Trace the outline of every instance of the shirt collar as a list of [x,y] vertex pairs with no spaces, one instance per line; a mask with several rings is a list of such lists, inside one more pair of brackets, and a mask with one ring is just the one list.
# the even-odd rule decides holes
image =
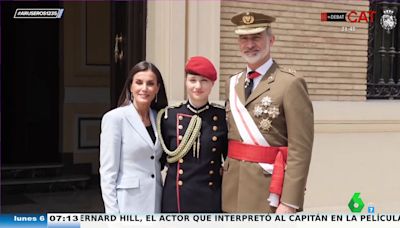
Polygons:
[[[257,72],[261,74],[259,75],[265,75],[271,66],[272,66],[273,62],[271,57],[268,61],[267,61],[262,65],[255,70]],[[254,71],[247,66],[247,70],[246,75],[251,71]]]

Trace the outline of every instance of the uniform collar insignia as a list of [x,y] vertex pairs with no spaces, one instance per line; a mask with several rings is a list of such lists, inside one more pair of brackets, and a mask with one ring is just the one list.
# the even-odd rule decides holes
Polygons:
[[208,102],[207,103],[207,104],[199,108],[194,107],[190,102],[191,101],[187,101],[186,104],[187,108],[191,111],[196,114],[198,114],[204,111],[209,109],[209,105],[210,106]]

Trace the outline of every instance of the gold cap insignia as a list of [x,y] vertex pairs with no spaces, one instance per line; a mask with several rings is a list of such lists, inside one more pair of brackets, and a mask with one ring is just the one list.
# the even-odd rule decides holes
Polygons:
[[244,15],[242,18],[243,23],[247,25],[250,24],[252,24],[254,21],[254,16],[250,15]]

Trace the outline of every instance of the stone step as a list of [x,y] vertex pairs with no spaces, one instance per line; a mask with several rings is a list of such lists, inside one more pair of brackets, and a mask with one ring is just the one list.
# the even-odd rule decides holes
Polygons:
[[1,179],[6,180],[13,179],[40,178],[44,178],[57,177],[63,175],[77,175],[82,174],[91,175],[91,164],[87,163],[75,164],[67,164],[56,163],[52,164],[46,164],[24,165],[10,165],[2,167],[1,175]]
[[1,171],[18,170],[26,170],[41,169],[45,169],[62,168],[64,165],[61,163],[44,163],[42,164],[24,164],[6,165],[2,165],[1,167]]
[[2,166],[1,181],[2,190],[9,192],[45,192],[52,191],[50,192],[58,191],[71,190],[84,189],[92,182],[91,171],[91,164],[74,164],[49,163],[45,164],[23,164]]
[[7,179],[3,179],[1,182],[1,185],[4,186],[14,185],[37,184],[56,183],[75,182],[81,182],[88,181],[92,178],[88,175],[82,175],[84,174],[80,175],[63,175],[55,177],[48,177],[28,178]]
[[44,177],[26,178],[6,179],[2,179],[1,183],[2,189],[2,194],[28,193],[45,192],[54,192],[76,190],[82,190],[86,189],[90,184],[91,186],[92,178],[90,175],[81,174],[77,175],[67,175],[63,174],[63,175],[52,177]]

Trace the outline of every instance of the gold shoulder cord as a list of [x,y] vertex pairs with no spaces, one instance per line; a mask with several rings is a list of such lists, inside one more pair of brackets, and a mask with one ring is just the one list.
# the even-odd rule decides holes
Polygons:
[[193,115],[191,118],[190,122],[183,138],[176,150],[172,151],[169,150],[166,146],[161,133],[161,118],[165,111],[165,108],[158,113],[157,118],[157,131],[160,141],[162,148],[167,154],[168,155],[167,160],[168,163],[175,163],[181,158],[185,156],[193,145],[200,134],[201,125],[202,121],[200,117],[197,115]]

